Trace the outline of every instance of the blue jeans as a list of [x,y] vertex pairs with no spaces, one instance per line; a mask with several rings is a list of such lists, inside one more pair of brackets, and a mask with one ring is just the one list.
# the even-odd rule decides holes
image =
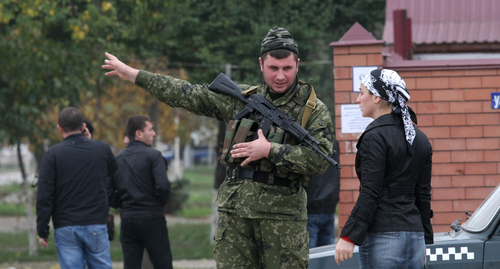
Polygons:
[[307,229],[309,233],[309,248],[312,248],[326,245],[335,244],[335,219],[334,214],[308,214],[308,218]]
[[124,260],[124,269],[132,269],[141,268],[141,266],[144,250],[145,248],[155,269],[173,269],[172,256],[165,217],[149,217],[147,218],[122,218],[121,224],[120,243],[121,241]]
[[394,269],[419,269],[424,268],[425,252],[426,250],[424,236],[424,232],[414,232],[399,231],[395,232],[390,232],[368,233],[359,249],[360,263],[360,268],[365,269],[375,268]]
[[61,269],[83,269],[86,262],[88,269],[101,268],[112,268],[110,253],[109,251],[110,247],[106,224],[99,224],[95,225],[73,226],[60,227],[54,230],[54,238]]

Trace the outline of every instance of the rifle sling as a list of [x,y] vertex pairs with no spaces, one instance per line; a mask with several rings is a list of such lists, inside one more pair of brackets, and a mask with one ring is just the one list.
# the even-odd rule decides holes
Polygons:
[[306,125],[308,120],[311,115],[312,111],[316,106],[316,95],[314,90],[312,86],[311,87],[311,92],[308,100],[307,101],[304,113],[302,119],[301,126],[305,128]]

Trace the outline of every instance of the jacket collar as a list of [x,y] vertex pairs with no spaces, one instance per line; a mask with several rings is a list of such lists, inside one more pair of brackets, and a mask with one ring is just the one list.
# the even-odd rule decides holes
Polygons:
[[132,140],[134,141],[130,141],[127,146],[127,148],[130,147],[137,146],[141,146],[141,145],[146,147],[150,147],[148,145],[143,142],[139,140]]
[[402,121],[401,121],[396,114],[392,113],[388,113],[388,114],[383,115],[373,121],[366,127],[365,132],[366,132],[370,130],[381,126],[392,125],[403,125]]
[[83,134],[84,133],[73,133],[75,134],[71,134],[65,137],[63,140],[70,140],[75,139],[80,137],[84,137],[85,138]]
[[369,124],[358,140],[356,147],[358,148],[362,139],[363,139],[364,135],[369,131],[382,126],[395,125],[403,125],[403,123],[400,117],[394,113],[391,113],[380,116]]

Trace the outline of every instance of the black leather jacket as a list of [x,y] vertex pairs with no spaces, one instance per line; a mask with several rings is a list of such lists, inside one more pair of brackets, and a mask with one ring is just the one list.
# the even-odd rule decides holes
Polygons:
[[[308,214],[334,214],[339,201],[340,181],[340,171],[332,165],[329,165],[325,173],[318,175],[312,177],[307,187],[305,188],[307,192],[307,210]],[[335,139],[333,143],[333,149],[336,153],[332,158],[339,163],[339,142]]]
[[47,238],[49,234],[49,223],[51,218],[55,228],[70,226],[100,224],[106,224],[109,209],[106,198],[106,178],[112,177],[116,170],[116,161],[110,147],[104,142],[85,138],[83,134],[77,133],[68,136],[60,143],[52,147],[46,152],[41,165],[37,190],[37,201],[36,205],[37,217],[37,233],[42,238]]
[[158,150],[149,147],[144,143],[135,139],[129,143],[126,149],[119,153],[116,157],[118,168],[113,181],[109,198],[111,207],[121,208],[121,218],[164,216],[163,208],[169,200],[171,185],[167,177],[167,164],[165,159]]
[[366,232],[411,231],[420,231],[425,232],[425,244],[433,243],[433,233],[430,221],[432,214],[430,206],[431,196],[431,186],[432,148],[425,134],[416,128],[416,136],[412,146],[406,142],[403,123],[400,115],[392,113],[380,117],[369,124],[357,143],[357,152],[355,165],[357,174],[360,181],[360,192],[356,203],[340,235],[346,236],[358,245],[362,245]]

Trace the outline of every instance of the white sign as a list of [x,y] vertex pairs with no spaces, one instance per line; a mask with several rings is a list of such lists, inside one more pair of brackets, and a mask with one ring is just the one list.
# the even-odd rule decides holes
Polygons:
[[361,133],[365,130],[367,125],[373,121],[373,118],[363,117],[359,105],[357,104],[348,104],[346,105],[341,105],[341,113],[342,129],[342,133]]
[[371,71],[379,68],[376,66],[354,66],[352,70],[353,86],[353,92],[357,92],[361,91],[359,89],[361,82],[361,81],[365,75],[369,74]]

